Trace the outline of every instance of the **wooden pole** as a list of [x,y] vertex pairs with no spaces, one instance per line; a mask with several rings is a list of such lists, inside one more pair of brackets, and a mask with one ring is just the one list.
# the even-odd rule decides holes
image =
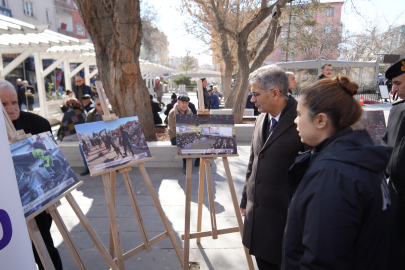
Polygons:
[[[111,186],[111,190],[113,201],[114,207],[115,209],[116,203],[116,171],[111,171],[110,174]],[[114,245],[113,241],[112,230],[110,226],[109,237],[109,252],[111,257],[114,258]]]
[[184,251],[184,263],[183,268],[184,270],[188,270],[189,268],[189,262],[190,240],[190,218],[191,212],[190,214],[191,208],[191,191],[192,169],[192,158],[187,158],[186,165],[186,188],[185,193],[186,197],[185,208],[185,230]]
[[[197,227],[197,232],[201,232],[202,226],[202,216],[203,204],[204,188],[204,184],[205,166],[205,162],[202,161],[202,158],[200,158],[199,178],[199,184],[198,203],[198,208]],[[197,245],[201,243],[201,238],[197,238],[196,241]]]

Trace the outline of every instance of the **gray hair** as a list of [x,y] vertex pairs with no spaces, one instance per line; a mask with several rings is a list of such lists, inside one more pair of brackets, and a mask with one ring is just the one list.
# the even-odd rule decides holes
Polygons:
[[288,75],[292,75],[295,76],[295,74],[294,73],[290,71],[289,71],[284,72]]
[[2,91],[4,89],[9,88],[10,90],[14,90],[15,92],[15,88],[9,81],[2,79],[0,79],[0,91]]
[[289,82],[288,75],[282,69],[275,65],[267,65],[256,70],[249,75],[249,84],[258,83],[260,89],[267,91],[272,89],[277,88],[282,96],[287,97],[288,95]]

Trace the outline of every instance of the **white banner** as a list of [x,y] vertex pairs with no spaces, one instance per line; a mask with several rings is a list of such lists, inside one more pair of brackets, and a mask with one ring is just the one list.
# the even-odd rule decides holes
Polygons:
[[14,269],[35,270],[37,269],[34,258],[32,248],[27,229],[17,183],[6,131],[4,117],[0,112],[0,149],[2,149],[0,157],[0,169],[1,173],[0,180],[1,185],[0,192],[0,269]]

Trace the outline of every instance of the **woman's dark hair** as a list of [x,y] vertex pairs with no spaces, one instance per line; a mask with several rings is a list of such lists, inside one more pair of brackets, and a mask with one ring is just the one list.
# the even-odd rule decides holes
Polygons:
[[177,96],[174,92],[171,97],[172,100],[177,99]]
[[326,78],[319,80],[305,88],[301,93],[301,102],[308,107],[311,120],[320,113],[324,113],[329,117],[336,132],[346,129],[357,122],[361,116],[362,112],[362,109],[358,101],[353,97],[358,91],[358,85],[347,77],[345,76],[337,76],[332,79]]

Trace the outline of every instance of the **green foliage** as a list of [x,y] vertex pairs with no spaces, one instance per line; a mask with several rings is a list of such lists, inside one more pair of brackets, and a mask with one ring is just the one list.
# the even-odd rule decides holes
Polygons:
[[194,58],[195,57],[189,56],[189,52],[187,50],[187,55],[184,57],[183,57],[179,66],[180,71],[182,71],[186,73],[193,72],[197,70],[197,67]]
[[[193,85],[192,84],[191,80],[191,76],[187,76],[183,75],[182,76],[173,80],[174,83],[176,83],[176,85],[183,85],[183,84],[187,86]],[[195,85],[195,82],[194,83]]]

